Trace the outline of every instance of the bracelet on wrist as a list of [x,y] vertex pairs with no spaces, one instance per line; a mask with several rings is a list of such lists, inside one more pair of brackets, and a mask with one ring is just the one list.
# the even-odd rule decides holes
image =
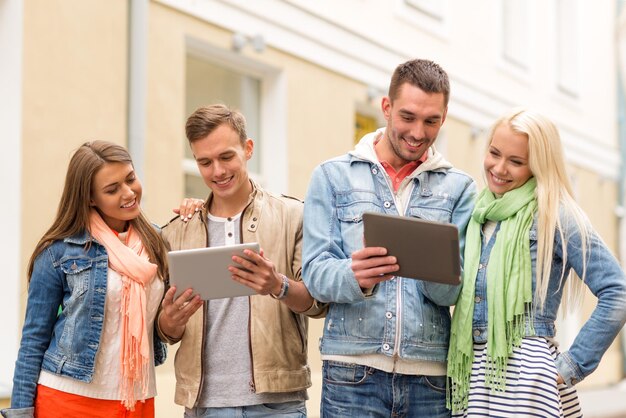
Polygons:
[[270,293],[270,296],[275,299],[278,300],[284,299],[287,295],[289,288],[289,281],[288,277],[282,274],[278,274],[281,276],[282,280],[281,287],[280,291],[278,295],[274,295],[273,293]]

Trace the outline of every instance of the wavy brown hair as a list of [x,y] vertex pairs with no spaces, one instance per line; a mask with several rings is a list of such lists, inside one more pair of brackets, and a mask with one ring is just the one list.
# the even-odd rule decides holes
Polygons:
[[[122,146],[105,141],[96,140],[91,142],[86,142],[77,149],[69,162],[64,187],[55,218],[53,223],[37,244],[28,264],[28,279],[32,276],[35,258],[55,241],[64,239],[89,230],[89,219],[93,180],[97,172],[108,163],[128,163],[132,165],[132,160],[127,150]],[[167,251],[163,242],[157,231],[141,212],[138,217],[129,222],[139,235],[151,262],[157,264],[159,277],[163,280],[167,277]],[[91,245],[91,239],[87,244],[86,249]]]

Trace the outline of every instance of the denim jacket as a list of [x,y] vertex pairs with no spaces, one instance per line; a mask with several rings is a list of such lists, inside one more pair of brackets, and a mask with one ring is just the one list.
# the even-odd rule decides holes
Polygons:
[[[105,303],[107,288],[108,256],[104,247],[90,237],[86,231],[74,236],[56,241],[39,254],[35,261],[33,271],[28,289],[27,306],[20,347],[14,373],[11,409],[1,411],[7,417],[33,416],[34,402],[40,369],[89,383],[93,377],[96,354],[98,350],[104,321]],[[166,346],[154,333],[154,356],[156,365],[163,364],[166,354]],[[92,240],[90,248],[85,252],[85,244]],[[59,315],[59,305],[63,311]]]
[[[398,214],[392,191],[388,185],[384,170],[373,153],[374,134],[370,134],[361,140],[354,152],[323,163],[314,170],[305,201],[304,218],[303,271],[304,281],[312,296],[321,302],[330,302],[320,347],[322,355],[396,354],[405,359],[445,362],[449,339],[450,317],[449,306],[456,301],[460,287],[397,277],[376,286],[371,294],[366,294],[359,286],[351,269],[351,254],[363,247],[363,233],[362,212],[369,211]],[[469,176],[455,169],[431,148],[428,159],[410,175],[412,191],[403,215],[456,224],[460,234],[461,255],[463,251],[465,230],[473,207],[475,184]],[[428,254],[415,254],[427,262]],[[368,158],[367,146],[371,151]]]
[[[581,381],[596,369],[603,355],[626,322],[626,277],[619,264],[595,231],[591,234],[588,249],[585,283],[593,295],[598,298],[597,305],[590,317],[583,326],[569,349],[558,356],[556,362],[557,369],[567,385],[572,386]],[[527,323],[527,335],[554,337],[556,332],[555,323],[557,312],[561,303],[565,281],[572,270],[582,277],[583,263],[581,236],[578,227],[561,212],[562,233],[567,239],[567,260],[564,266],[561,234],[557,232],[554,237],[554,252],[547,294],[543,308],[537,304],[533,295],[533,333]],[[486,275],[490,253],[497,238],[499,223],[489,242],[483,244],[476,281],[476,293],[473,322],[474,342],[486,342],[488,313],[487,304]],[[537,237],[537,220],[535,219],[529,233],[532,268],[532,287],[534,292],[536,285]],[[562,272],[564,282],[560,283]]]

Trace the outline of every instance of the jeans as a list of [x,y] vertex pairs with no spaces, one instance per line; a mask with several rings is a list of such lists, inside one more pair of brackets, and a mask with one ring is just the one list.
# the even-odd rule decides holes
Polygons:
[[265,417],[306,418],[307,415],[305,401],[289,401],[291,402],[261,404],[238,407],[199,408],[195,408],[191,409],[185,408],[184,418],[258,418]]
[[365,366],[329,361],[323,361],[323,379],[321,409],[321,418],[352,417],[411,417],[448,418],[452,415],[446,407],[446,376],[403,375],[394,373],[389,373]]

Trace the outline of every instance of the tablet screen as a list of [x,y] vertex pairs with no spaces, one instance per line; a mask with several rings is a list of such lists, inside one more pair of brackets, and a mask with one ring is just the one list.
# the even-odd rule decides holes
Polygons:
[[456,226],[452,224],[429,221],[418,218],[370,212],[365,212],[363,216],[365,244],[370,247],[384,247],[388,249],[388,254],[396,257],[400,270],[394,275],[410,278],[456,285],[460,283],[460,256],[458,230]]
[[170,283],[176,286],[178,295],[190,287],[205,300],[253,295],[257,293],[252,289],[231,279],[232,274],[227,268],[232,265],[237,266],[232,260],[233,254],[244,258],[243,249],[249,249],[258,253],[260,248],[257,242],[241,244],[173,251],[168,252],[168,259],[170,279]]

